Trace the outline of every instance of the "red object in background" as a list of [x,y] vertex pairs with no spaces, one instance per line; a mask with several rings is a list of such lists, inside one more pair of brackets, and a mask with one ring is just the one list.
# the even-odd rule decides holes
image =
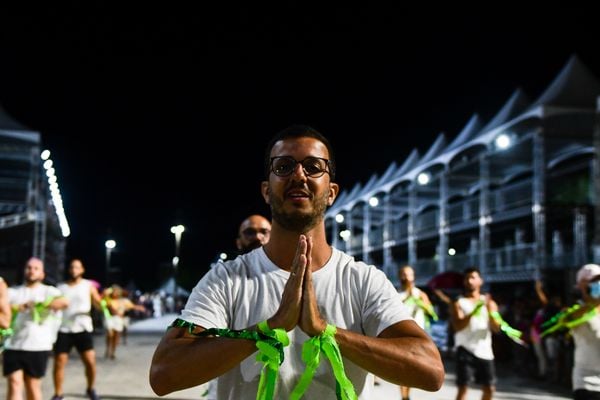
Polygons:
[[442,273],[438,274],[431,278],[427,284],[427,287],[434,289],[463,289],[463,274],[455,271],[447,271]]

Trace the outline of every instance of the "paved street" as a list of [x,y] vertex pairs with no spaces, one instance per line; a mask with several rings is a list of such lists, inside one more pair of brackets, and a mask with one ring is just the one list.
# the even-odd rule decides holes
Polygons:
[[[102,399],[128,399],[135,400],[160,399],[152,391],[148,382],[148,370],[153,352],[166,326],[175,318],[172,314],[161,318],[142,321],[133,324],[126,345],[121,344],[117,350],[115,361],[104,359],[104,339],[102,335],[95,336],[98,362],[97,390]],[[515,400],[566,400],[570,398],[567,390],[513,376],[507,371],[499,370],[498,391],[494,399]],[[65,387],[66,399],[84,399],[85,383],[82,365],[76,354],[72,353],[67,369]],[[454,376],[451,361],[447,366],[446,382],[440,391],[433,393],[416,390],[411,391],[411,400],[452,400],[455,395]],[[376,388],[377,392],[376,400],[383,399],[400,400],[398,387],[381,380]],[[201,386],[161,397],[165,399],[196,400],[200,399],[205,389]],[[51,374],[52,359],[43,384],[44,399],[50,399],[53,393]],[[469,389],[468,400],[481,399],[481,390]],[[5,398],[6,383],[3,378],[0,382],[0,398]]]

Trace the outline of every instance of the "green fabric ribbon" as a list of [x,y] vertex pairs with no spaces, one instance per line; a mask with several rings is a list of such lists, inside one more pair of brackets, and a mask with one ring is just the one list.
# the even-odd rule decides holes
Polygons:
[[471,314],[473,316],[477,316],[481,315],[481,311],[482,307],[486,304],[482,301],[479,301],[475,306]]
[[526,344],[521,338],[523,334],[521,331],[514,328],[509,325],[502,317],[498,311],[491,311],[490,315],[500,326],[501,331],[505,333],[510,339],[521,345],[526,346]]
[[585,323],[595,316],[598,312],[597,308],[595,306],[594,308],[590,310],[585,313],[579,318],[572,321],[569,321],[565,323],[565,325],[567,329],[571,329]]
[[356,400],[357,396],[354,390],[352,383],[347,377],[345,373],[341,353],[335,339],[335,335],[337,330],[334,325],[328,324],[324,332],[317,336],[311,338],[304,343],[302,351],[302,359],[306,363],[307,367],[291,394],[289,399],[296,400],[300,399],[308,387],[320,362],[320,352],[322,351],[329,360],[336,380],[336,396],[338,400]]
[[420,297],[416,296],[409,296],[404,302],[408,304],[414,303],[418,307],[424,310],[426,318],[425,319],[425,329],[429,331],[431,323],[430,320],[437,321],[439,318],[434,309],[430,304],[426,304]]
[[595,307],[583,314],[581,317],[571,321],[567,321],[569,317],[582,307],[578,304],[574,304],[573,306],[556,314],[549,320],[542,324],[542,327],[547,326],[547,328],[541,333],[541,337],[544,337],[561,329],[569,330],[588,321],[598,313],[597,308]]
[[32,309],[32,318],[35,323],[42,324],[50,315],[49,304],[56,299],[63,296],[56,296],[54,297],[50,297],[46,300],[42,302],[35,303]]
[[257,327],[261,333],[274,340],[260,340],[255,343],[259,351],[255,359],[264,364],[261,373],[257,394],[257,400],[268,400],[273,399],[274,393],[279,367],[283,363],[284,359],[283,347],[289,346],[289,338],[286,331],[278,328],[274,329],[270,329],[266,320],[259,323]]
[[257,395],[257,400],[269,400],[273,399],[274,395],[279,366],[284,362],[284,354],[283,347],[289,345],[289,339],[284,329],[270,329],[266,321],[261,322],[257,326],[260,331],[240,330],[235,330],[215,328],[207,329],[200,333],[194,333],[195,325],[186,321],[177,318],[169,327],[182,327],[187,328],[190,334],[201,337],[214,336],[251,340],[255,341],[259,351],[256,357],[256,359],[264,364],[261,373]]
[[103,298],[100,302],[101,309],[106,320],[109,320],[112,316],[109,309],[108,308],[108,304],[107,300]]

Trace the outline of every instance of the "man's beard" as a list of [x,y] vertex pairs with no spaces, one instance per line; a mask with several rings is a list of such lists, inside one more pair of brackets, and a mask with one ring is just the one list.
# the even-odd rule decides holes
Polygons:
[[283,209],[283,201],[281,198],[274,196],[272,191],[269,196],[270,200],[272,217],[280,226],[287,230],[300,233],[304,233],[309,231],[317,225],[323,218],[327,205],[328,192],[326,193],[320,198],[314,198],[312,202],[313,208],[313,212],[307,213],[296,210],[290,213],[286,213]]

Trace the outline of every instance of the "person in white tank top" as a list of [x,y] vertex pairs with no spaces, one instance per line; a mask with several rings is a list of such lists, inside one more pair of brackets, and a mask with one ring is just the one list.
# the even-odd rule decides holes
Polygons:
[[467,268],[464,272],[464,294],[454,302],[451,315],[452,323],[455,333],[456,360],[457,366],[457,390],[456,400],[465,400],[469,382],[474,375],[476,383],[482,384],[482,400],[492,400],[495,389],[495,379],[494,356],[492,346],[492,332],[497,332],[501,329],[499,324],[490,314],[498,311],[498,306],[489,294],[484,296],[480,291],[483,284],[483,280],[477,268]]
[[69,277],[67,281],[57,286],[69,301],[69,306],[63,310],[62,320],[57,339],[54,345],[54,365],[53,372],[55,393],[52,400],[63,400],[63,386],[65,375],[65,370],[71,349],[75,347],[84,365],[84,370],[87,384],[86,395],[91,400],[99,400],[95,391],[96,365],[96,355],[93,345],[93,323],[91,315],[92,305],[98,309],[102,308],[100,304],[101,298],[97,289],[90,280],[82,278],[85,272],[84,265],[80,259],[73,259],[69,265],[68,271]]
[[572,373],[572,379],[573,399],[578,400],[600,400],[600,265],[594,264],[585,264],[578,272],[576,276],[577,286],[581,292],[582,298],[578,309],[573,313],[569,315],[567,322],[573,324],[571,331],[575,346],[574,361]]
[[[411,316],[420,327],[427,331],[429,326],[429,318],[438,319],[427,293],[415,286],[415,274],[414,269],[407,265],[399,269],[399,278],[401,285],[399,294],[403,302],[407,307]],[[410,400],[410,387],[406,386],[400,386],[402,400]]]

